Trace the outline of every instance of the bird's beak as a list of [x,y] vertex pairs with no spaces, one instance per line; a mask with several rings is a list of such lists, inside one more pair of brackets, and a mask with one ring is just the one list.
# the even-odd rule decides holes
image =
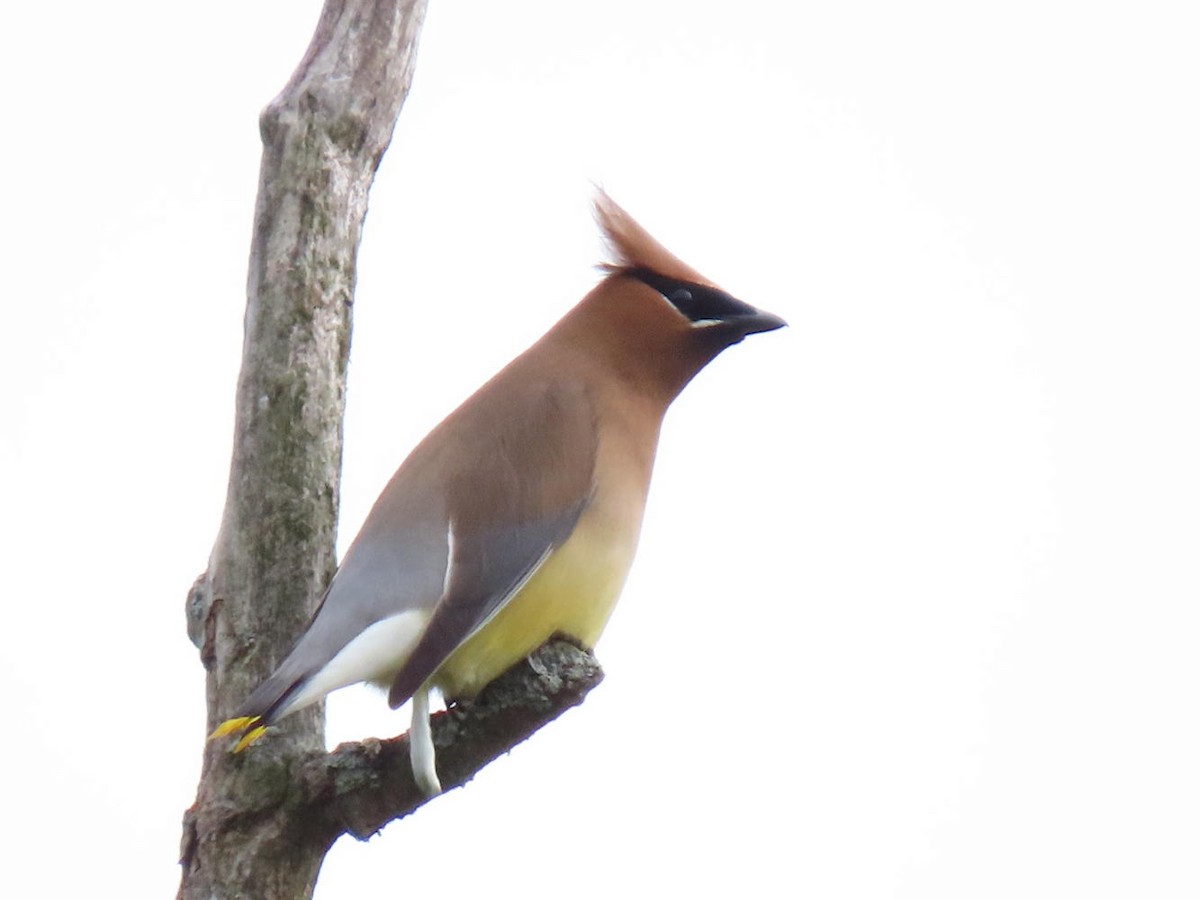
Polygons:
[[727,322],[736,328],[743,337],[747,335],[772,331],[786,326],[787,322],[780,317],[768,312],[756,309],[751,312],[726,318]]

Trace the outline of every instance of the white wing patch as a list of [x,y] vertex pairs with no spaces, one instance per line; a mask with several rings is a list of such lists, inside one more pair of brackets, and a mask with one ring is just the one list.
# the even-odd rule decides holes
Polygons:
[[373,682],[386,687],[409,657],[429,619],[428,612],[419,610],[410,610],[374,623],[351,641],[304,685],[279,713],[277,717],[296,711],[319,700],[332,691],[363,681]]
[[447,525],[447,544],[446,567],[444,577],[442,595],[444,597],[448,590],[451,578],[454,557],[455,543],[453,524],[452,520],[448,520]]

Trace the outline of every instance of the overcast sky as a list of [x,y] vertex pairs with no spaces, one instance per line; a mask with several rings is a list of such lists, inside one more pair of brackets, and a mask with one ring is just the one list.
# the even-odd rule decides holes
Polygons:
[[[594,283],[602,251],[588,207],[591,181],[601,183],[674,252],[737,296],[787,318],[792,327],[735,346],[695,380],[667,418],[638,561],[598,654],[609,675],[585,703],[476,778],[365,845],[343,842],[329,855],[316,896],[453,894],[527,898],[545,884],[597,899],[630,891],[826,898],[1190,897],[1200,894],[1198,643],[1200,239],[1200,57],[1189,3],[727,3],[432,0],[411,95],[375,184],[361,250],[347,418],[340,544],[344,548],[394,467],[433,424],[554,321]],[[258,159],[257,114],[295,68],[318,16],[316,0],[97,4],[76,1],[10,9],[0,67],[5,106],[0,425],[5,723],[1,745],[3,879],[27,896],[173,895],[180,817],[193,798],[204,733],[203,670],[184,632],[183,595],[208,558],[224,500]],[[352,688],[329,703],[330,742],[396,734],[408,723],[370,689]]]

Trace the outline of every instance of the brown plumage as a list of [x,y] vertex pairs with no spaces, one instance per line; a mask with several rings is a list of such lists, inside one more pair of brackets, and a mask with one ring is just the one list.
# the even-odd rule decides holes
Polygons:
[[258,737],[267,724],[347,684],[367,680],[387,687],[393,708],[414,697],[414,772],[429,792],[439,789],[425,719],[430,689],[438,688],[450,698],[470,696],[558,631],[594,646],[612,610],[634,556],[661,423],[670,402],[706,363],[748,334],[779,328],[783,320],[735,300],[671,254],[603,192],[596,200],[596,216],[613,253],[605,278],[540,339],[455,410],[417,446],[384,490],[343,560],[314,618],[287,659],[218,733],[244,733],[239,748]]
[[632,269],[646,269],[677,280],[701,284],[711,287],[717,287],[671,253],[602,190],[598,190],[594,203],[594,211],[606,243],[613,259],[600,267],[611,274]]

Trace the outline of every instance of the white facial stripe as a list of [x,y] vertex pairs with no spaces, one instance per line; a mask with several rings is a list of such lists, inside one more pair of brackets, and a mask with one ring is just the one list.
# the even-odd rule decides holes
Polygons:
[[651,288],[664,304],[670,308],[673,313],[689,322],[693,327],[704,328],[722,324],[724,320],[708,318],[697,320],[692,320],[671,301],[667,295],[653,287]]

